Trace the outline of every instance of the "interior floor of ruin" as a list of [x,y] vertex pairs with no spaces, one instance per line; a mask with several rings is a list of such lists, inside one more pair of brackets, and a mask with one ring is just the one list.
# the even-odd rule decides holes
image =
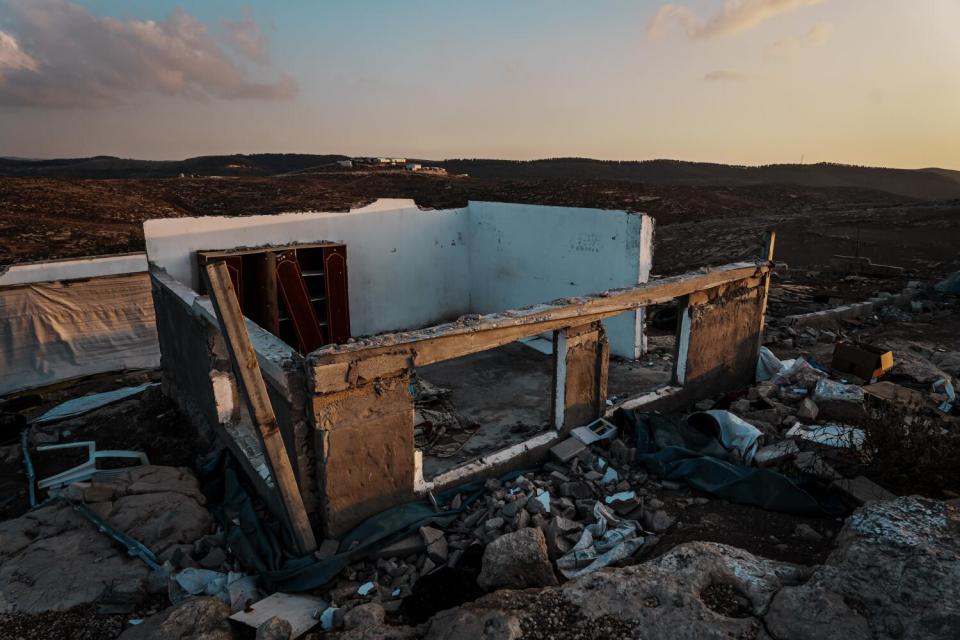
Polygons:
[[[518,342],[459,358],[422,367],[417,370],[417,377],[440,390],[441,399],[418,402],[418,444],[430,443],[423,450],[423,476],[428,481],[439,475],[484,456],[528,440],[553,428],[551,421],[553,357],[542,348],[550,343],[538,339],[537,348]],[[665,336],[650,336],[648,344],[650,352],[637,361],[611,357],[609,366],[608,397],[612,400],[653,390],[668,383],[670,376],[670,360],[662,355],[672,352],[673,335]],[[443,434],[435,433],[442,426]]]

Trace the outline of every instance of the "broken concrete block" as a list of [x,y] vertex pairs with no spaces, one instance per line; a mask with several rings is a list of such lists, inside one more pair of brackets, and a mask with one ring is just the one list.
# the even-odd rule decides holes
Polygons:
[[752,410],[751,404],[749,400],[745,398],[742,398],[730,404],[729,410],[733,413],[739,416],[748,413]]
[[804,398],[801,402],[798,408],[797,417],[804,422],[811,422],[815,421],[819,412],[819,409],[816,403],[810,398]]
[[843,478],[832,467],[823,460],[822,456],[815,452],[810,451],[797,454],[793,462],[794,466],[800,471],[804,473],[828,480],[837,480]]
[[476,582],[484,589],[511,588],[520,589],[530,587],[553,586],[558,583],[548,556],[548,551],[543,532],[536,528],[526,528],[502,536],[490,543],[484,551],[481,572]]
[[797,455],[800,451],[798,446],[794,440],[789,439],[770,445],[765,446],[759,449],[753,458],[757,466],[766,466],[778,463],[791,457]]
[[861,504],[874,501],[894,500],[897,496],[862,475],[852,479],[840,479],[835,481],[834,485],[846,494]]
[[550,453],[553,458],[559,462],[567,463],[588,448],[581,441],[571,437],[555,445],[550,449]]
[[553,518],[544,530],[544,534],[550,557],[555,559],[566,554],[573,546],[565,537],[577,529],[578,524],[559,516],[558,516]]
[[859,386],[846,384],[826,379],[822,379],[817,382],[814,392],[813,399],[819,409],[820,417],[834,420],[856,422],[866,417],[864,402],[865,397],[863,389]]
[[[404,557],[421,553],[426,549],[425,545],[421,536],[419,533],[414,533],[386,547],[381,548],[375,555],[378,558]],[[476,512],[478,521],[483,514],[482,511]]]
[[448,556],[448,545],[444,534],[441,530],[428,526],[420,527],[420,535],[425,545],[428,556],[435,564],[440,565],[446,563]]
[[214,570],[218,569],[226,562],[227,558],[223,549],[218,547],[213,547],[199,562],[199,564],[202,568]]
[[560,488],[561,496],[571,498],[577,500],[590,498],[594,498],[594,492],[592,487],[587,481],[581,481],[577,482],[572,482],[564,483]]
[[501,515],[505,518],[513,518],[520,509],[523,504],[526,504],[520,500],[516,500],[514,501],[506,503],[501,510]]
[[805,523],[801,523],[796,526],[794,533],[794,536],[807,541],[817,542],[823,539],[823,536],[809,525]]
[[559,487],[559,485],[565,482],[569,482],[570,480],[568,476],[558,471],[555,471],[550,474],[550,479],[554,484],[555,486]]
[[339,550],[339,541],[335,539],[323,539],[315,554],[319,559],[324,559],[335,556]]

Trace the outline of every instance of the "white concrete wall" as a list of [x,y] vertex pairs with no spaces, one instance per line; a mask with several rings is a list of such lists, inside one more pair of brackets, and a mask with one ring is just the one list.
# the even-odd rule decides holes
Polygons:
[[[148,220],[144,225],[149,262],[182,283],[198,288],[195,251],[319,241],[343,242],[347,245],[351,330],[355,336],[427,326],[468,313],[487,313],[645,282],[649,276],[653,222],[649,217],[620,211],[474,202],[464,209],[421,212],[411,200],[382,200],[362,209],[338,213],[305,212],[263,216],[187,218]],[[612,353],[631,358],[639,356],[642,345],[641,312],[631,312],[607,321]]]
[[470,312],[467,242],[467,210],[422,211],[410,200],[380,200],[370,206],[348,212],[330,213],[314,212],[242,217],[208,217],[148,220],[143,224],[149,261],[176,279],[197,289],[198,278],[194,253],[198,250],[213,250],[304,242],[333,241],[347,244],[348,283],[352,335],[363,335],[426,326]]
[[144,252],[83,258],[14,264],[0,273],[0,287],[5,286],[80,279],[95,277],[147,272],[147,260]]
[[[640,214],[594,209],[478,202],[469,202],[470,307],[473,313],[489,313],[565,297],[600,292],[612,288],[627,287],[648,281],[652,256],[652,219]],[[630,358],[639,357],[642,350],[642,312],[629,312],[605,322],[612,353]]]

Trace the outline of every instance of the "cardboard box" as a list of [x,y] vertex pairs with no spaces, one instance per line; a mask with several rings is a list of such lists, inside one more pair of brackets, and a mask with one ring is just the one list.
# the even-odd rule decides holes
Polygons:
[[893,367],[894,363],[893,355],[891,351],[868,345],[857,345],[841,341],[836,343],[831,368],[838,373],[849,373],[867,381],[878,377]]

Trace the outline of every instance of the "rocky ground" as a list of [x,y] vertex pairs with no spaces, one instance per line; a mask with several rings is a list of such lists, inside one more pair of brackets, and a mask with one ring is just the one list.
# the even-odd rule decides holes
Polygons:
[[[877,421],[867,382],[802,366],[742,390],[703,401],[690,410],[729,412],[755,429],[757,447],[750,466],[778,471],[839,500],[830,513],[793,514],[728,501],[660,477],[637,461],[631,433],[622,427],[616,439],[577,448],[571,456],[554,456],[543,467],[503,481],[489,480],[484,493],[447,526],[428,526],[369,557],[353,561],[328,586],[312,593],[328,605],[330,634],[348,638],[662,638],[953,638],[960,630],[960,617],[952,594],[960,583],[957,417],[943,414],[928,387],[933,379],[960,375],[956,343],[945,326],[955,318],[959,301],[914,282],[909,300],[880,305],[876,313],[851,320],[821,320],[812,326],[786,318],[783,311],[815,312],[830,305],[802,295],[783,273],[773,288],[774,305],[765,343],[777,356],[815,363],[829,362],[836,339],[861,339],[893,347],[897,365],[883,376],[906,389],[921,390],[930,405],[882,405],[890,415],[907,415],[924,440],[909,440],[902,421]],[[30,430],[30,445],[87,437],[117,448],[134,446],[138,437],[160,464],[122,472],[117,478],[70,486],[63,497],[0,522],[0,638],[242,638],[257,635],[227,622],[227,616],[262,596],[252,569],[237,562],[191,471],[210,446],[176,425],[185,424],[158,392],[153,392],[66,422]],[[153,550],[161,570],[154,571],[81,516],[78,503]],[[819,444],[803,437],[809,430],[835,422],[863,431],[863,441]],[[817,385],[825,380],[846,386],[854,397],[830,398]],[[276,621],[258,632],[260,638],[287,638],[288,631]],[[15,443],[2,451],[13,476],[21,455]],[[616,543],[596,548],[589,540],[614,532]],[[917,458],[910,450],[945,450],[946,456]],[[440,508],[457,509],[465,494]],[[30,415],[43,411],[49,402],[25,411]]]
[[657,219],[654,273],[666,274],[758,255],[763,231],[771,226],[780,229],[777,257],[794,266],[824,264],[833,253],[860,254],[927,273],[960,270],[955,244],[960,234],[960,201],[924,202],[875,190],[767,185],[728,187],[661,185],[618,180],[578,179],[520,179],[425,175],[399,171],[354,171],[255,178],[230,177],[93,180],[0,177],[0,265],[17,262],[143,250],[142,221],[160,217],[263,214],[307,210],[345,210],[370,203],[377,198],[413,198],[421,207],[438,208],[463,206],[470,200],[478,200],[621,209],[646,212]]
[[[788,513],[724,500],[658,475],[637,460],[630,430],[513,478],[489,482],[483,495],[446,526],[428,526],[371,557],[357,559],[315,595],[329,606],[330,635],[352,638],[851,638],[960,638],[960,619],[955,594],[960,583],[958,419],[936,408],[946,397],[930,390],[943,377],[960,389],[960,300],[932,290],[935,282],[956,268],[957,203],[921,204],[888,194],[838,189],[663,187],[606,181],[520,181],[354,174],[318,177],[103,181],[0,179],[0,224],[3,261],[140,247],[139,223],[147,217],[353,207],[378,196],[413,197],[426,206],[454,206],[470,198],[631,208],[657,214],[657,272],[664,273],[756,255],[763,228],[778,225],[780,266],[773,282],[765,344],[780,360],[801,358],[809,365],[690,407],[690,411],[727,411],[755,430],[757,448],[748,466],[779,472],[834,500],[830,513]],[[282,623],[255,632],[227,622],[226,616],[265,595],[252,567],[239,564],[194,475],[213,443],[201,441],[158,390],[52,427],[29,429],[29,445],[91,438],[104,448],[145,450],[153,465],[69,488],[63,497],[30,511],[23,469],[16,414],[28,417],[67,397],[144,380],[107,378],[53,389],[6,409],[0,463],[3,498],[0,526],[0,638],[287,638]],[[837,340],[860,341],[892,349],[896,364],[882,379],[910,392],[908,402],[873,396],[868,379],[826,374]],[[835,271],[828,264],[833,253],[853,253],[857,235],[864,254],[906,269],[882,279]],[[150,548],[161,570],[154,570],[92,524],[78,505]],[[670,368],[672,331],[659,329],[652,354],[634,365],[660,374]],[[68,456],[36,456],[37,474],[42,477],[77,462]],[[818,427],[840,423],[842,442],[815,443]],[[809,315],[872,299],[871,308],[852,313]],[[614,531],[617,541],[599,551],[583,540]],[[839,400],[821,382],[845,385]]]

